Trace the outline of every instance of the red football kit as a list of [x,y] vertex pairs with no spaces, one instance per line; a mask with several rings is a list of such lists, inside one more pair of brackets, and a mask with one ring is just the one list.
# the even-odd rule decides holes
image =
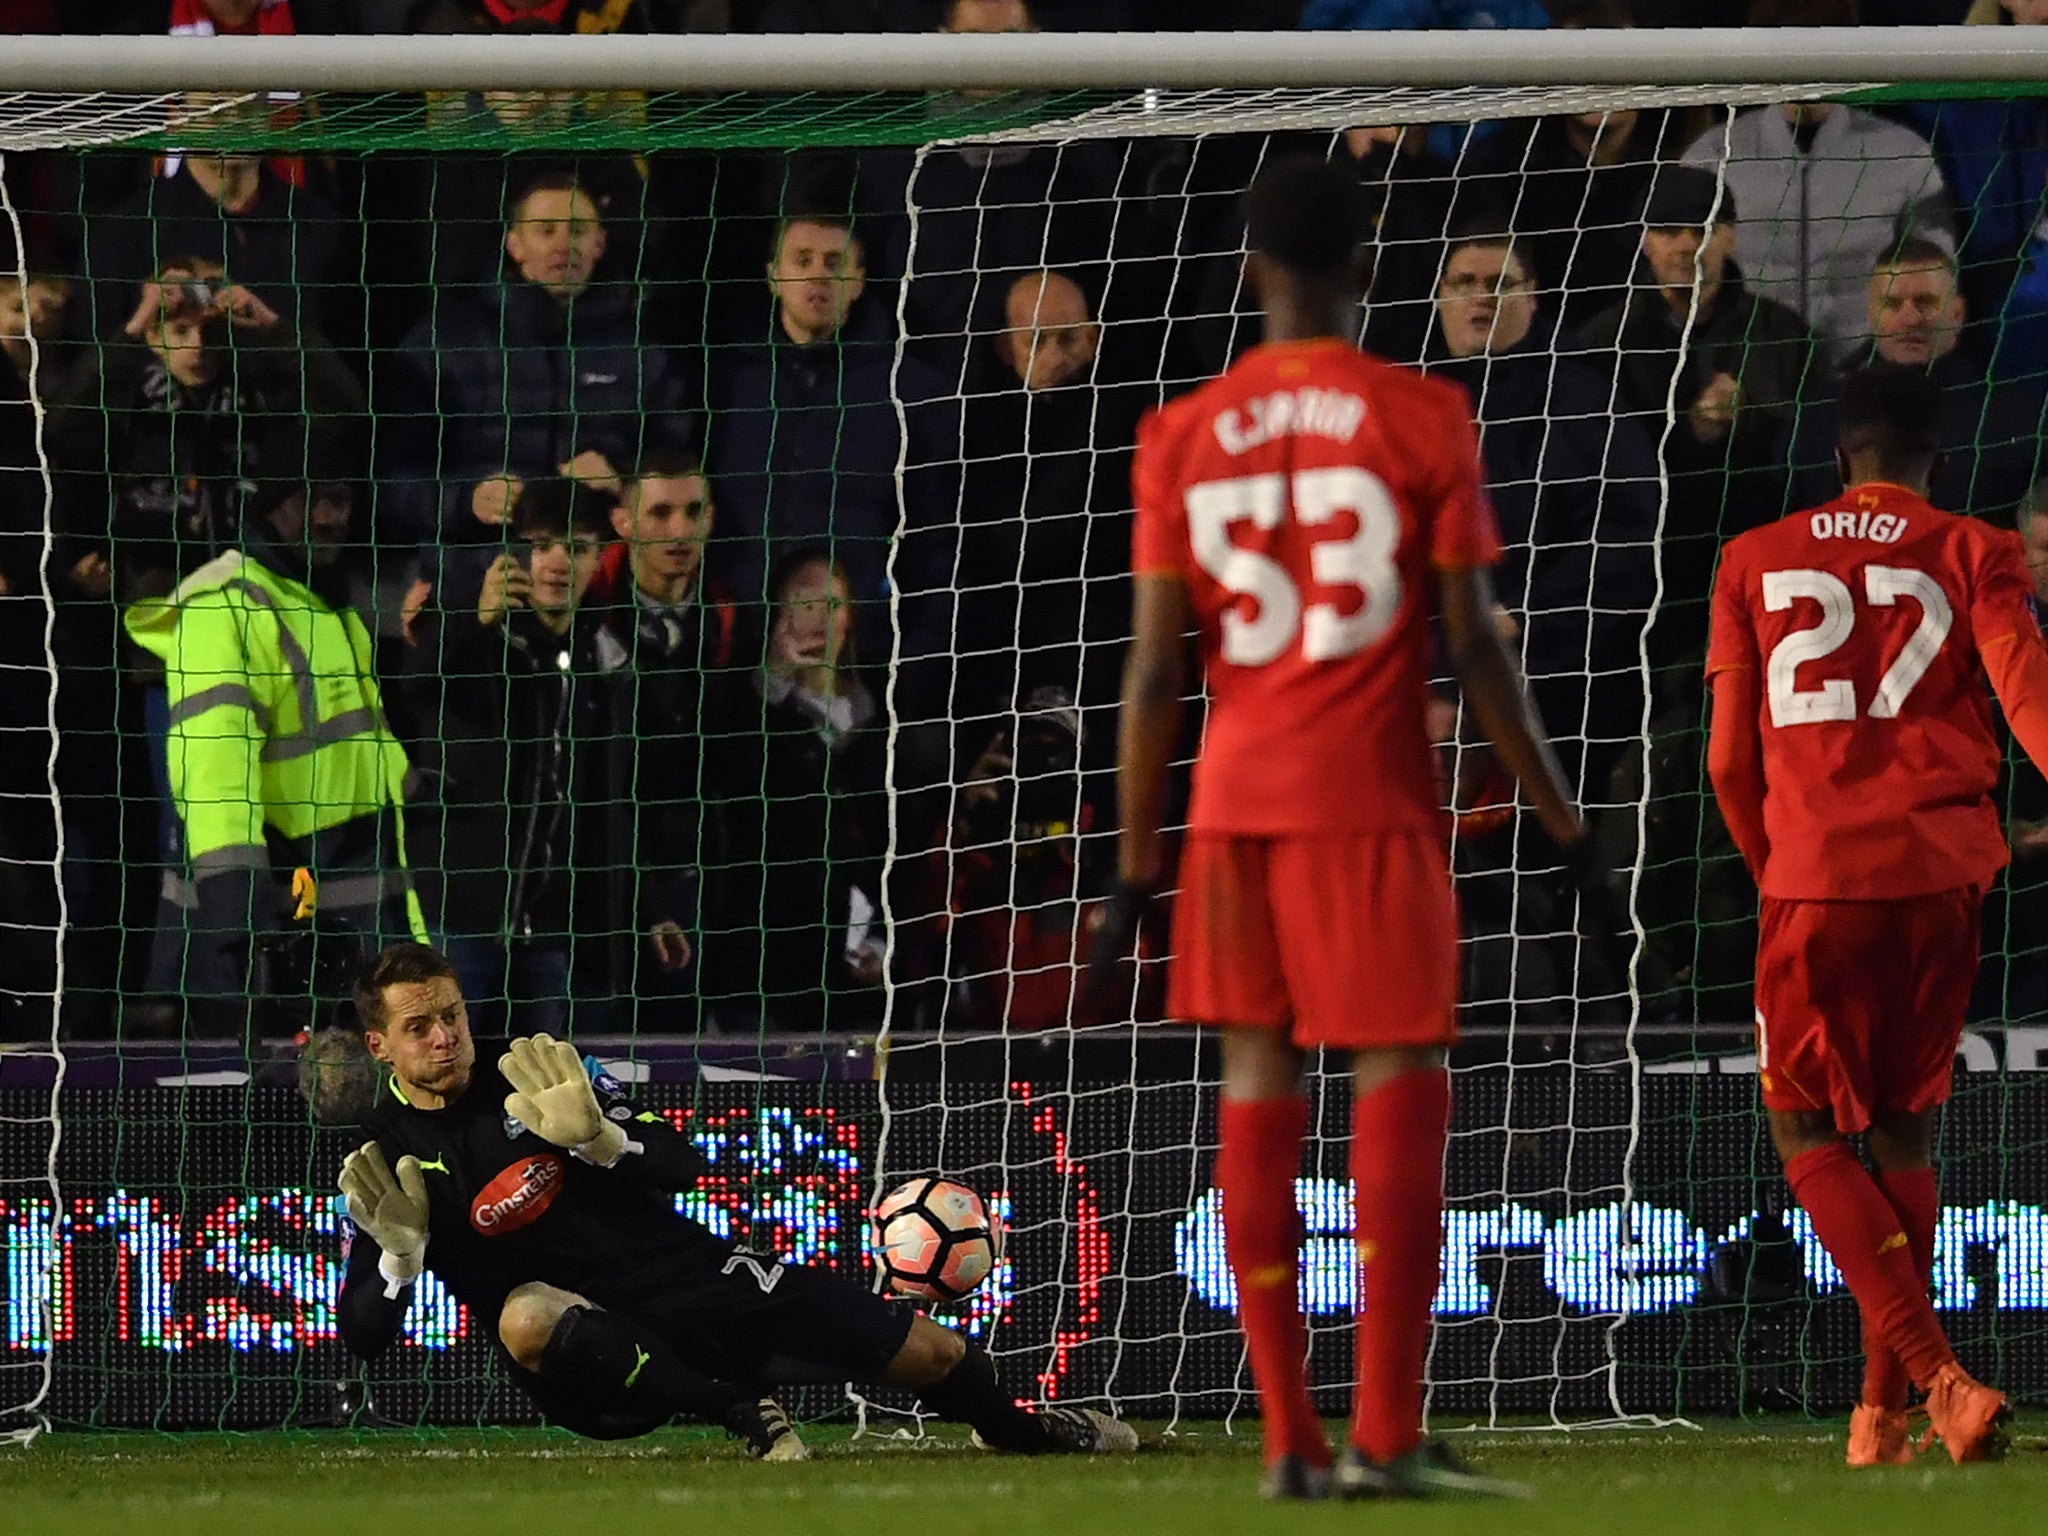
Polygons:
[[1831,1108],[1842,1131],[1864,1130],[1879,1110],[1924,1111],[1944,1101],[1978,960],[1981,893],[2009,856],[1992,792],[2002,761],[1984,681],[1994,682],[2024,746],[2048,738],[2040,720],[2048,658],[2031,604],[2032,586],[2018,534],[1939,511],[1899,486],[1864,483],[1829,504],[1741,535],[1725,548],[1714,592],[1708,674],[1715,679],[1714,761],[1723,814],[1762,892],[1757,990],[1760,1077],[1766,1105],[1787,1110]]
[[1140,428],[1134,467],[1133,571],[1184,581],[1199,633],[1211,704],[1198,762],[1174,923],[1168,1011],[1194,1021],[1291,1029],[1298,1044],[1355,1047],[1444,1042],[1454,1030],[1457,928],[1442,834],[1443,812],[1425,721],[1434,569],[1495,564],[1501,550],[1483,485],[1469,403],[1455,386],[1395,368],[1335,339],[1258,346],[1219,379],[1149,415]]

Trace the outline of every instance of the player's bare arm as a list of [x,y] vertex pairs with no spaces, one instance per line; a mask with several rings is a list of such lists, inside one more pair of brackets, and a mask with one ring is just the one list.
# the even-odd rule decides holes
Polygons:
[[1483,567],[1437,568],[1437,598],[1447,640],[1448,659],[1479,724],[1502,763],[1518,780],[1545,832],[1562,847],[1579,843],[1586,830],[1570,800],[1556,756],[1498,627],[1491,575]]
[[1119,743],[1120,877],[1127,886],[1148,890],[1156,887],[1164,874],[1161,827],[1172,749],[1180,731],[1187,674],[1188,601],[1185,586],[1176,576],[1142,573],[1134,579],[1134,635],[1123,674]]

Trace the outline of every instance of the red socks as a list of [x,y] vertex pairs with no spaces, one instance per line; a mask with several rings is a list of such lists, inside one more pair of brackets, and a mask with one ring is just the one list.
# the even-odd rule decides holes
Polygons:
[[1815,1231],[1841,1271],[1862,1312],[1867,1340],[1876,1339],[1898,1356],[1911,1379],[1925,1389],[1954,1358],[1926,1296],[1926,1285],[1900,1215],[1845,1141],[1807,1150],[1787,1163],[1785,1172],[1794,1195],[1813,1223]]
[[1404,1073],[1357,1101],[1351,1144],[1351,1166],[1356,1188],[1356,1223],[1360,1284],[1352,1442],[1372,1461],[1386,1463],[1413,1449],[1421,1440],[1422,1384],[1432,1304],[1440,1282],[1442,1230],[1442,1168],[1450,1111],[1449,1075],[1441,1068]]
[[[1931,1278],[1934,1240],[1939,1211],[1936,1177],[1932,1168],[1879,1172],[1875,1178],[1903,1228],[1923,1294]],[[1863,1340],[1866,1360],[1862,1402],[1896,1411],[1905,1408],[1909,1383],[1904,1364],[1875,1331],[1866,1315]]]
[[1226,1253],[1237,1288],[1239,1317],[1260,1402],[1267,1463],[1291,1453],[1316,1466],[1329,1464],[1329,1452],[1306,1383],[1306,1335],[1298,1300],[1301,1227],[1294,1190],[1309,1107],[1303,1098],[1292,1096],[1263,1100],[1221,1100],[1219,1108],[1220,1149],[1214,1172],[1222,1195]]

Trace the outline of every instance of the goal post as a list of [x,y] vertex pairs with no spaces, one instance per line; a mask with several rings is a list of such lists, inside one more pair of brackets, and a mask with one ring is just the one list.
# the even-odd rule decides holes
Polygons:
[[[1012,1229],[997,1277],[958,1311],[1025,1395],[1114,1402],[1169,1422],[1250,1412],[1212,1178],[1214,1042],[1160,1024],[1165,938],[1155,934],[1107,1010],[1083,1003],[1078,968],[1112,857],[1115,678],[1127,621],[1128,459],[1140,412],[1208,378],[1254,339],[1236,200],[1267,157],[1296,148],[1359,158],[1381,208],[1366,343],[1468,388],[1510,548],[1501,583],[1520,649],[1620,867],[1632,932],[1589,937],[1448,689],[1433,714],[1462,902],[1466,1007],[1429,1391],[1434,1423],[1589,1427],[1731,1412],[1833,1412],[1854,1391],[1855,1313],[1760,1134],[1745,970],[1754,909],[1704,785],[1696,657],[1716,545],[1824,480],[1826,370],[1866,341],[1826,335],[1811,363],[1778,365],[1794,337],[1708,315],[1706,248],[1678,277],[1639,262],[1648,210],[1614,218],[1592,189],[1601,136],[1625,139],[1646,199],[1690,161],[1721,208],[1738,194],[1735,270],[1797,328],[1837,318],[1767,263],[1790,212],[1758,201],[1730,170],[1744,111],[1803,101],[1931,111],[2048,98],[2048,27],[1000,37],[16,38],[0,50],[0,191],[20,256],[0,280],[29,309],[33,278],[70,279],[71,325],[28,344],[24,435],[0,438],[36,581],[0,601],[36,610],[30,652],[0,660],[48,701],[0,750],[48,767],[6,803],[52,823],[31,859],[50,913],[0,910],[0,943],[39,949],[43,1024],[0,1056],[0,1432],[62,1423],[173,1428],[532,1421],[463,1308],[423,1284],[398,1349],[364,1376],[342,1354],[332,1307],[343,1228],[330,1194],[347,1127],[308,1117],[287,1043],[143,1030],[152,948],[189,946],[191,870],[157,845],[164,725],[120,635],[121,574],[159,556],[141,513],[175,466],[78,445],[144,441],[151,397],[109,384],[172,368],[162,342],[124,332],[144,273],[104,266],[109,219],[153,261],[199,255],[152,196],[179,159],[236,156],[304,189],[256,291],[293,329],[250,344],[232,397],[195,382],[212,412],[358,422],[358,514],[377,519],[380,563],[357,588],[404,745],[439,784],[509,662],[456,662],[450,628],[477,622],[482,565],[535,542],[471,511],[473,487],[505,470],[530,481],[602,439],[608,470],[703,451],[715,520],[705,560],[730,600],[730,629],[686,669],[706,691],[654,736],[644,688],[587,741],[621,777],[576,782],[614,826],[661,826],[688,846],[611,845],[566,906],[568,973],[605,1005],[578,1043],[700,1143],[714,1175],[677,1205],[718,1230],[864,1275],[867,1207],[905,1177],[943,1174],[986,1192]],[[1933,1286],[1966,1359],[2024,1393],[2048,1392],[2048,1096],[2041,1087],[2048,970],[2025,870],[1995,898],[1986,982],[1959,1065]],[[522,271],[501,215],[541,168],[573,171],[608,235],[588,280],[614,304],[604,357],[515,328]],[[1299,1201],[1315,1389],[1341,1407],[1355,1300],[1344,1075],[1319,1069]],[[2041,469],[2038,359],[1985,386],[1965,434],[1967,511],[2010,520]],[[793,221],[826,252],[850,225],[869,291],[800,339],[764,287]],[[523,420],[504,380],[544,349],[589,391],[686,378],[661,407],[579,394],[556,454],[511,462]],[[624,677],[697,620],[688,602],[638,601],[626,553],[602,576]],[[681,979],[636,959],[646,923],[607,904],[681,873],[695,894]],[[1988,369],[2006,332],[1969,214],[1947,225]],[[781,665],[773,648],[838,604],[866,671]],[[1627,304],[1669,293],[1669,369],[1643,383]],[[458,848],[445,784],[419,803],[421,875]],[[103,781],[58,752],[74,704],[118,761]],[[1577,117],[1587,164],[1575,173],[1513,123]],[[266,472],[240,461],[190,477],[241,498]],[[2014,770],[2011,817],[2048,820],[2048,791]],[[1351,136],[1375,127],[1440,133],[1420,155]],[[172,910],[153,933],[126,887],[161,880]],[[1491,316],[1452,346],[1457,304],[1484,288]],[[101,548],[116,586],[93,597],[73,568]],[[455,374],[477,355],[499,371],[481,404]],[[508,764],[547,726],[496,722]],[[1898,173],[1901,141],[1876,139],[1862,170]],[[1693,409],[1721,373],[1739,400]]]

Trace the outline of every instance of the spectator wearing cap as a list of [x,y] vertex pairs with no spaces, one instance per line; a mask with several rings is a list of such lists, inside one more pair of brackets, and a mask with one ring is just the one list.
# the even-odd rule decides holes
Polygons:
[[1452,229],[1437,292],[1437,327],[1424,367],[1462,385],[1475,405],[1487,483],[1506,549],[1497,576],[1501,600],[1518,618],[1525,672],[1569,774],[1583,772],[1582,797],[1596,805],[1607,801],[1606,772],[1640,728],[1639,639],[1654,596],[1658,469],[1654,446],[1637,423],[1610,414],[1611,383],[1575,358],[1560,355],[1540,312],[1536,275],[1520,243],[1482,219]]
[[525,486],[507,523],[516,548],[492,561],[473,609],[442,608],[421,618],[406,662],[418,717],[428,731],[419,756],[439,787],[428,909],[474,1010],[494,1024],[555,1033],[599,1025],[640,950],[660,969],[681,969],[691,959],[695,877],[688,850],[668,835],[658,806],[636,807],[632,798],[635,761],[627,649],[585,599],[610,530],[607,498],[574,479],[548,476]]
[[1952,254],[1956,248],[1954,209],[1947,186],[1925,140],[1908,128],[1842,103],[1810,102],[1752,108],[1704,132],[1684,151],[1685,162],[1720,172],[1746,217],[1737,229],[1736,258],[1757,292],[1800,313],[1827,351],[1828,362],[1840,365],[1859,349],[1865,334],[1866,283],[1877,260],[1908,237],[1930,240]]
[[1525,240],[1532,259],[1547,284],[1546,309],[1557,326],[1567,333],[1601,310],[1625,297],[1637,264],[1644,212],[1659,163],[1678,154],[1679,117],[1664,110],[1628,109],[1557,115],[1503,128],[1471,152],[1457,188],[1458,211],[1495,210]]
[[1669,489],[1664,528],[1664,603],[1686,650],[1704,642],[1704,604],[1715,551],[1723,539],[1773,515],[1783,496],[1783,465],[1813,354],[1813,339],[1797,313],[1748,289],[1734,263],[1738,229],[1733,195],[1706,170],[1676,164],[1662,166],[1645,212],[1637,287],[1588,322],[1578,336],[1590,365],[1614,377],[1615,408],[1662,444]]
[[[1928,499],[1943,510],[1978,515],[2007,526],[2038,476],[2043,456],[2043,396],[2027,386],[1995,382],[1984,363],[1963,342],[1968,307],[1959,289],[1956,261],[1945,247],[1930,241],[1908,240],[1884,255],[1874,266],[1865,285],[1865,345],[1873,358],[1926,371],[1941,389],[1943,458],[1936,464]],[[1830,398],[1803,413],[1792,451],[1794,503],[1809,507],[1840,493],[1831,457],[1837,418]]]

